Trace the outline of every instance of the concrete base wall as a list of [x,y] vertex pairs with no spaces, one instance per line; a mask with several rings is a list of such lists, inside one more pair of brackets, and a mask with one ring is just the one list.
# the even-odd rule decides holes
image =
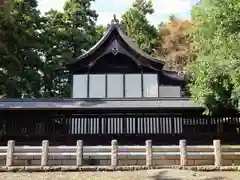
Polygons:
[[[189,156],[187,160],[187,165],[190,166],[213,165],[214,165],[214,157],[212,156]],[[153,166],[158,166],[180,165],[180,163],[179,156],[160,156],[158,157],[153,159]],[[140,156],[136,157],[119,157],[118,165],[123,166],[144,165],[146,164],[145,157],[143,156]],[[39,166],[41,162],[40,158],[26,157],[18,158],[20,157],[15,157],[13,165],[16,166]],[[76,158],[74,157],[64,157],[66,158],[59,159],[49,158],[48,161],[48,165],[51,166],[75,166],[76,164]],[[111,162],[110,158],[105,158],[107,159],[84,159],[84,165],[88,165],[107,166],[111,164]],[[222,161],[223,166],[235,165],[239,165],[240,163],[240,156],[225,156]],[[6,162],[5,158],[1,158],[3,159],[0,159],[0,166],[5,166]]]

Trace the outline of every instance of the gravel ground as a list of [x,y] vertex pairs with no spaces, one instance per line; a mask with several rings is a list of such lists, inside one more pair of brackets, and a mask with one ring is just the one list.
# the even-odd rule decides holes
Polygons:
[[125,172],[88,172],[84,173],[78,172],[69,172],[35,173],[0,173],[0,180],[240,180],[240,172],[196,172],[180,170],[149,170],[147,171]]

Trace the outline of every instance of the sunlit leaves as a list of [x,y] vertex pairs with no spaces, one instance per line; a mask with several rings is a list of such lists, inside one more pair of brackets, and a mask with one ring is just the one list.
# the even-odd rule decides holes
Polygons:
[[164,59],[166,62],[165,68],[172,70],[183,71],[184,71],[186,66],[188,62],[193,60],[196,57],[190,52],[190,48],[188,36],[192,26],[190,21],[186,20],[177,19],[175,16],[171,16],[169,22],[161,24],[158,31],[159,39],[160,43],[159,44],[160,46],[156,49],[155,54],[157,56],[161,59]]
[[237,107],[240,93],[239,68],[240,55],[239,51],[240,45],[240,40],[238,36],[240,30],[239,26],[240,12],[240,4],[238,0],[218,0],[210,1],[205,0],[199,5],[194,8],[192,12],[193,18],[193,32],[191,35],[192,42],[191,46],[192,50],[197,56],[197,60],[188,67],[189,74],[193,74],[190,85],[190,89],[193,99],[200,104],[206,107],[208,113],[216,114],[229,112]]

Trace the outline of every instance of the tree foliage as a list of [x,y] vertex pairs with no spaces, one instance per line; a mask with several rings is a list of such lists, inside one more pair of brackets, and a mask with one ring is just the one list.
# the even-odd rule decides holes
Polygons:
[[34,0],[30,0],[20,1],[14,0],[10,13],[10,17],[5,19],[2,15],[0,19],[1,23],[1,31],[0,29],[1,36],[0,55],[1,53],[0,66],[0,79],[1,83],[0,89],[2,97],[10,97],[14,98],[29,97],[40,97],[41,75],[39,72],[41,71],[43,65],[38,52],[39,44],[39,32],[41,24],[40,12],[36,9],[37,7],[37,2]]
[[172,70],[183,71],[185,71],[185,68],[187,64],[195,59],[195,57],[190,51],[189,34],[191,30],[191,22],[187,20],[185,20],[177,19],[173,14],[169,19],[169,23],[163,23],[159,25],[158,30],[159,42],[160,40],[159,46],[154,53],[155,55],[161,59],[164,59],[166,62],[165,68]]
[[158,41],[157,30],[154,26],[149,23],[146,16],[151,15],[154,11],[153,6],[151,1],[141,0],[136,0],[133,4],[133,5],[128,11],[123,14],[121,23],[122,23],[127,34],[133,41],[137,46],[147,53],[153,53],[154,50],[157,46]]
[[44,19],[44,26],[42,34],[42,38],[44,46],[42,48],[43,55],[45,60],[44,79],[45,88],[44,91],[44,96],[49,97],[69,97],[70,95],[69,75],[64,69],[65,65],[75,58],[82,54],[85,50],[90,48],[98,39],[100,35],[101,31],[98,31],[95,23],[97,19],[97,15],[95,11],[90,8],[91,2],[93,0],[70,0],[66,2],[64,7],[64,11],[60,12],[52,10],[46,13]]
[[63,73],[66,64],[78,56],[82,54],[84,50],[88,49],[96,42],[103,32],[103,27],[99,27],[95,25],[97,18],[97,13],[90,8],[91,0],[68,0],[65,5],[63,12],[51,10],[41,17],[40,13],[37,9],[37,0],[12,0],[8,16],[4,13],[0,13],[0,88],[0,95],[2,98],[47,97],[70,97],[69,78],[69,74]]
[[191,49],[197,56],[197,60],[189,65],[188,72],[190,83],[189,87],[193,98],[196,102],[206,107],[207,111],[205,112],[210,114],[231,112],[237,109],[240,92],[240,73],[240,55],[239,51],[240,47],[240,4],[238,0],[213,0],[215,1],[205,0],[194,8],[192,12],[193,18],[194,30],[191,36],[192,40]]

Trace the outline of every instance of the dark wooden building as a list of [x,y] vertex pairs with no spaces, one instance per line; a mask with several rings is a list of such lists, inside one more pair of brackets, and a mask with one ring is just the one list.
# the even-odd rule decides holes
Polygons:
[[203,108],[193,103],[189,98],[185,96],[185,85],[184,75],[180,73],[164,70],[164,62],[154,58],[137,48],[131,40],[126,35],[123,29],[115,18],[108,27],[106,32],[99,42],[88,51],[66,66],[71,75],[72,93],[72,98],[68,99],[9,99],[0,101],[0,133],[1,143],[5,144],[7,140],[14,139],[19,144],[40,144],[42,140],[47,139],[54,144],[65,144],[63,145],[75,144],[76,140],[83,139],[85,144],[98,145],[110,144],[111,139],[117,139],[120,144],[143,144],[146,139],[152,139],[154,144],[178,144],[178,141],[183,138],[187,140],[189,144],[211,144],[213,139],[219,138],[225,143],[240,143],[239,133],[240,121],[239,117],[208,117],[202,115]]

